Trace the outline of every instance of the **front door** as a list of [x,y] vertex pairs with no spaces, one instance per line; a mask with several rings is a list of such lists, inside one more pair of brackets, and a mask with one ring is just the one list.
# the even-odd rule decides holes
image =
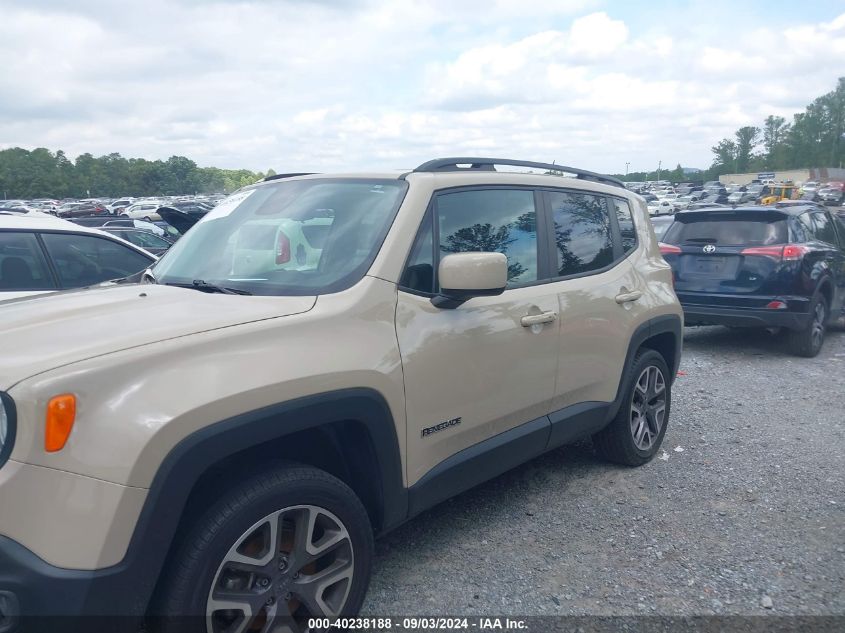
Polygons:
[[[557,290],[542,282],[547,275],[547,252],[538,238],[538,195],[530,189],[508,188],[469,188],[436,194],[418,237],[400,288],[396,318],[397,335],[402,359],[406,392],[408,482],[411,486],[435,466],[459,451],[549,413],[557,375],[559,323]],[[496,251],[508,255],[509,286],[501,296],[474,298],[455,309],[437,309],[429,300],[437,288],[436,271],[440,255],[469,251]]]

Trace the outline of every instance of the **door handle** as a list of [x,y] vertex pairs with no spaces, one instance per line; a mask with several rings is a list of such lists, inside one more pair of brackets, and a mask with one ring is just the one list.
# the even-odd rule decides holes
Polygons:
[[557,313],[550,311],[539,314],[523,316],[520,321],[522,326],[525,327],[553,322],[557,317]]
[[642,292],[638,290],[622,293],[616,296],[615,300],[618,304],[622,304],[635,301],[642,297]]

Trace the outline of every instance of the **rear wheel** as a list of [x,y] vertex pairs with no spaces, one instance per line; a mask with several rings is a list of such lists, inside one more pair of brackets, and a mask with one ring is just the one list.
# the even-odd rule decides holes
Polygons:
[[789,331],[787,337],[789,347],[794,354],[808,358],[815,357],[820,351],[824,340],[829,312],[826,298],[818,293],[810,304],[810,322],[804,329]]
[[661,354],[651,349],[641,349],[637,354],[626,378],[625,397],[616,416],[607,427],[593,436],[593,443],[598,453],[608,460],[625,465],[638,466],[649,462],[660,448],[668,425],[671,403],[671,379],[668,367]]
[[309,618],[355,615],[362,605],[369,581],[373,541],[368,515],[352,490],[328,473],[309,467],[283,466],[257,475],[228,492],[198,520],[178,550],[161,591],[161,618],[154,621],[163,632],[243,633],[249,631],[306,631]]

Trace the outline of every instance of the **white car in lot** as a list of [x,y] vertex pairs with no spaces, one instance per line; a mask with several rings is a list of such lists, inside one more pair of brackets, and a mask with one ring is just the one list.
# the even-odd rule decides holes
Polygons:
[[158,201],[144,201],[133,204],[122,211],[120,215],[134,219],[146,220],[149,221],[161,219],[157,211],[163,204]]
[[671,215],[679,210],[680,203],[674,200],[666,199],[661,199],[647,203],[649,215]]
[[731,204],[743,204],[753,202],[755,198],[754,193],[746,191],[740,191],[738,190],[733,192],[728,195],[728,202]]
[[143,249],[108,233],[49,216],[0,214],[0,302],[27,296],[90,286],[103,282],[129,276],[146,269],[158,259]]

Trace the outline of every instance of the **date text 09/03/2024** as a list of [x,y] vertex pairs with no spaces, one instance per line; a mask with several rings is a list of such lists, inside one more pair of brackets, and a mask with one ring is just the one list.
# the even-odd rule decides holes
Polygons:
[[319,630],[329,629],[379,631],[402,630],[418,631],[429,630],[527,630],[526,621],[519,619],[492,617],[481,617],[473,618],[459,617],[455,618],[441,617],[434,618],[416,617],[397,618],[383,617],[358,617],[356,618],[321,618],[309,619],[308,624],[309,628]]

